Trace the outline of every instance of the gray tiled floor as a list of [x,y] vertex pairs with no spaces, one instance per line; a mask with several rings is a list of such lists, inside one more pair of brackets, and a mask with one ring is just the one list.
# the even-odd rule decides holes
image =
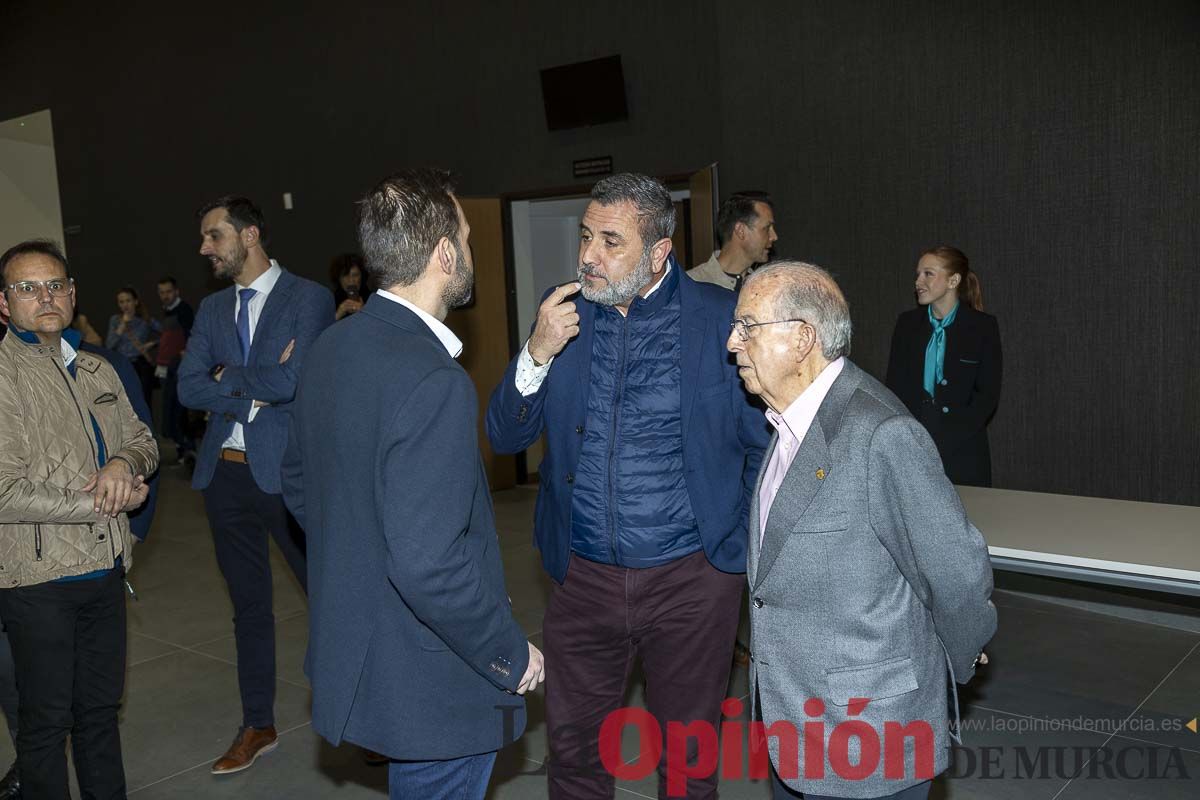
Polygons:
[[[993,663],[963,695],[967,731],[950,776],[936,781],[932,797],[952,799],[1194,798],[1200,795],[1200,738],[1182,725],[1200,712],[1200,634],[1114,617],[1022,595],[997,592],[1001,627],[989,650]],[[129,788],[136,798],[378,798],[386,796],[386,769],[366,767],[353,747],[332,748],[316,737],[309,724],[309,694],[302,670],[308,623],[303,595],[274,550],[278,656],[277,713],[281,746],[245,773],[218,779],[207,771],[234,735],[239,716],[230,604],[216,565],[200,498],[188,488],[181,472],[166,470],[155,531],[147,544],[138,548],[130,578],[141,598],[129,604],[129,668],[122,731]],[[530,539],[534,491],[522,489],[496,494],[496,511],[509,588],[519,620],[538,644],[549,584]],[[526,737],[499,757],[489,796],[494,800],[534,800],[545,797],[545,734],[541,697],[530,700],[530,725]],[[762,782],[724,781],[720,794],[728,800],[765,800],[770,792]],[[617,797],[655,797],[654,776],[618,786]],[[1124,758],[1125,772],[1154,772],[1162,777],[1129,780],[1105,771]],[[730,696],[743,697],[747,691],[746,671],[739,668],[731,679]],[[630,703],[641,703],[640,684],[635,678],[628,693]],[[0,759],[12,758],[7,737],[0,737]],[[981,765],[990,756],[995,765],[990,778]],[[632,758],[634,743],[627,735],[625,753]]]

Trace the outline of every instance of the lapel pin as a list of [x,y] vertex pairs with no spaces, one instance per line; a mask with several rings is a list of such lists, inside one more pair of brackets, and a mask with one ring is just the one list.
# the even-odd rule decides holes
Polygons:
[[824,480],[826,474],[823,468],[818,468],[815,473],[818,480]]

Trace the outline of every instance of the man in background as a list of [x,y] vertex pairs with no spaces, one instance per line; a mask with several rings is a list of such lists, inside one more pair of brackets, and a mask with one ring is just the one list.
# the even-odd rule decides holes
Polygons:
[[775,228],[773,200],[766,192],[748,190],[731,195],[720,208],[717,223],[717,233],[722,249],[714,252],[708,261],[688,271],[688,276],[697,281],[711,283],[737,292],[743,281],[756,264],[763,264],[769,260],[772,248],[778,237]]
[[162,330],[156,355],[156,365],[155,374],[162,387],[162,433],[175,444],[177,462],[195,462],[194,442],[188,426],[188,411],[178,399],[178,371],[194,321],[194,313],[190,305],[182,298],[176,279],[168,276],[159,280],[157,290],[163,310]]
[[284,270],[265,250],[268,233],[261,210],[246,197],[224,196],[198,210],[202,255],[209,259],[215,278],[231,281],[231,285],[202,300],[179,371],[178,390],[183,406],[210,413],[191,484],[203,493],[217,560],[232,599],[242,717],[238,732],[226,753],[211,766],[214,775],[230,774],[249,768],[259,756],[277,747],[274,713],[276,674],[269,539],[274,540],[302,588],[307,582],[303,534],[287,511],[281,495],[280,468],[300,368],[314,339],[333,321],[333,297],[325,287]]

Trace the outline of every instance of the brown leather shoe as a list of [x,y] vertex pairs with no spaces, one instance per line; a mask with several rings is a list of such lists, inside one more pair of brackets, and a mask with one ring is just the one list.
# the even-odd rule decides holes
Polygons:
[[259,756],[274,750],[279,745],[274,725],[266,728],[257,728],[245,727],[240,729],[237,736],[225,754],[212,765],[211,774],[232,774],[249,768]]

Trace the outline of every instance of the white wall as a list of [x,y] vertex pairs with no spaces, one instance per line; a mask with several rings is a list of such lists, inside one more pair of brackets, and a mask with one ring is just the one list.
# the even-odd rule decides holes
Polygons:
[[32,238],[51,238],[63,244],[63,230],[54,147],[50,135],[49,110],[30,116],[0,123],[0,252],[18,242]]

